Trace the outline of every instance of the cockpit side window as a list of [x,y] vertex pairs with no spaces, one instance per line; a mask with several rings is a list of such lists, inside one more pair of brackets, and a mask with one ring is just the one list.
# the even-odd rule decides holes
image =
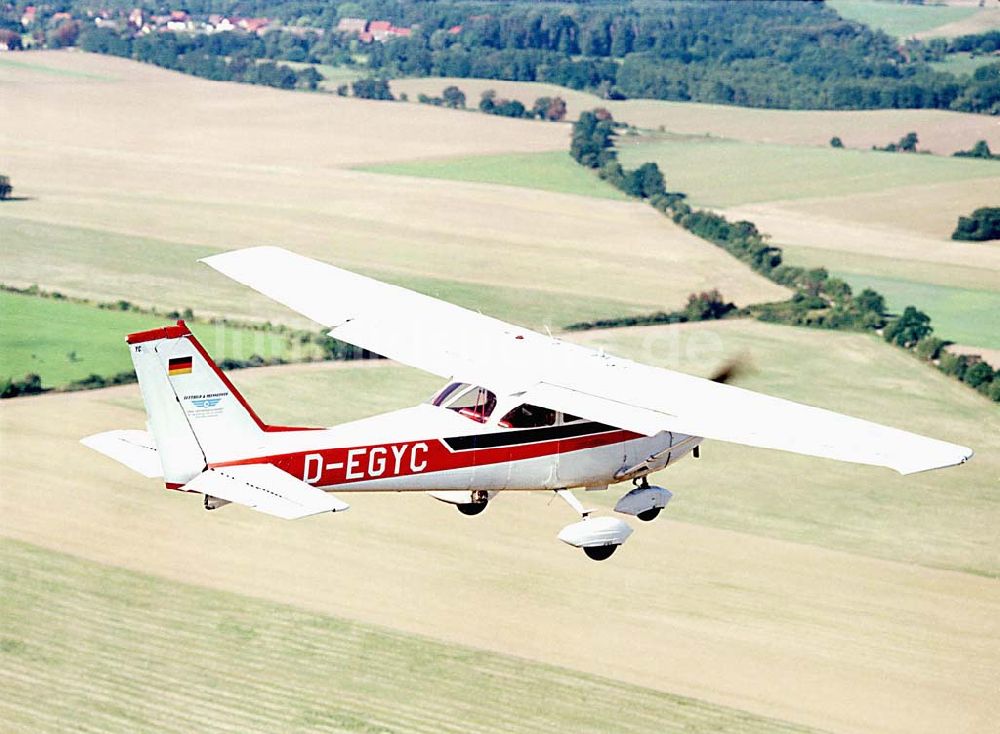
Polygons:
[[549,426],[554,425],[556,421],[556,412],[550,409],[527,404],[523,404],[510,411],[500,420],[499,425],[510,428],[529,428]]
[[484,423],[491,415],[496,405],[496,397],[494,393],[484,388],[463,383],[454,383],[446,388],[431,402],[435,405],[445,407],[473,420]]

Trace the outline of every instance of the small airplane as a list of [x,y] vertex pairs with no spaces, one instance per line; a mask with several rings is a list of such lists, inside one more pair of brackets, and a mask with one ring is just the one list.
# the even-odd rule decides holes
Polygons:
[[614,512],[653,521],[672,497],[670,490],[648,484],[647,477],[691,454],[698,458],[701,441],[710,439],[894,469],[904,474],[961,464],[974,454],[969,448],[678,372],[651,367],[548,336],[274,247],[254,247],[206,257],[201,262],[325,326],[330,336],[448,380],[426,403],[329,428],[276,427],[263,422],[182,321],[126,337],[148,417],[148,431],[114,430],[83,438],[81,442],[147,477],[163,477],[167,488],[202,494],[206,510],[234,503],[285,519],[346,510],[349,505],[330,493],[419,491],[456,506],[466,516],[481,513],[498,492],[546,490],[554,492],[581,516],[557,536],[597,561],[608,558],[633,532],[623,519],[585,509],[571,489],[601,490],[630,479],[634,486],[617,501]]

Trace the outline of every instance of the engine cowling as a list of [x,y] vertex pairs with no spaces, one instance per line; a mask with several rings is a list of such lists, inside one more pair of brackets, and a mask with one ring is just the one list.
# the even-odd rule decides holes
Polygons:
[[641,520],[646,521],[654,519],[670,500],[673,496],[671,492],[661,487],[648,485],[643,487],[637,487],[621,497],[614,508],[616,512],[629,515],[636,516]]

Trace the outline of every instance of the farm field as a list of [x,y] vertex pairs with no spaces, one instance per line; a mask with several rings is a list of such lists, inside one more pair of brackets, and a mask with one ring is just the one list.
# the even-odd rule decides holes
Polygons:
[[822,149],[693,139],[655,140],[624,136],[618,139],[619,158],[625,168],[633,168],[647,161],[656,161],[667,176],[668,189],[684,191],[695,205],[723,208],[768,201],[780,201],[877,193],[909,186],[928,186],[940,184],[982,182],[977,188],[985,198],[1000,185],[1000,168],[992,161],[854,150]]
[[394,93],[406,92],[413,101],[420,92],[439,96],[444,87],[455,84],[466,94],[468,107],[476,107],[484,89],[494,89],[502,97],[519,100],[529,107],[540,96],[562,96],[568,104],[567,119],[575,119],[581,111],[605,106],[619,120],[647,130],[663,130],[668,133],[784,145],[801,145],[827,148],[833,135],[841,137],[846,147],[865,150],[897,140],[911,130],[918,132],[922,148],[943,155],[971,148],[979,139],[985,139],[994,150],[1000,150],[1000,129],[989,116],[938,110],[902,110],[816,111],[760,109],[708,104],[640,99],[620,101],[604,100],[590,94],[543,83],[451,78],[398,79],[391,82]]
[[873,288],[886,297],[889,308],[899,313],[908,305],[915,305],[931,316],[935,335],[960,343],[994,349],[1000,348],[1000,290],[973,290],[933,284],[917,283],[902,279],[840,273],[835,270],[831,273],[847,281],[856,291],[866,287]]
[[[95,305],[0,291],[0,381],[6,378],[21,378],[27,373],[40,374],[44,388],[59,387],[91,375],[110,376],[132,370],[132,363],[124,343],[125,334],[163,325],[171,321],[165,317],[144,313],[99,308]],[[295,360],[323,356],[317,346],[301,346],[287,335],[224,325],[189,322],[192,328],[205,346],[218,359],[247,359],[256,354],[265,358],[281,358]]]
[[963,74],[972,75],[979,67],[998,62],[999,57],[988,55],[973,56],[967,53],[950,53],[943,61],[935,62],[931,64],[936,70],[948,72],[958,75]]
[[[412,107],[208,82],[123,61],[76,54],[38,54],[40,64],[112,70],[125,81],[106,83],[72,80],[56,85],[11,84],[8,89],[21,114],[0,120],[0,134],[16,193],[29,198],[7,203],[0,211],[6,280],[83,296],[103,291],[144,305],[184,305],[206,315],[275,318],[274,307],[213,275],[194,261],[212,251],[275,243],[374,275],[457,299],[506,318],[555,327],[588,318],[682,306],[689,293],[717,286],[737,304],[782,298],[786,292],[639,204],[534,191],[513,187],[378,175],[339,168],[380,159],[417,157],[418,142],[373,147],[329,128],[371,118],[371,138],[384,133],[378,125],[407,123],[415,141],[423,138],[419,122],[411,126]],[[539,146],[565,151],[568,127],[425,109],[441,126],[442,143],[421,148],[420,158],[449,147],[456,156],[476,137],[479,154],[495,153],[506,137],[515,155]],[[145,121],[129,112],[135,87],[174,90],[177,98],[162,124],[155,103]],[[149,129],[170,125],[170,114],[178,117],[178,136],[198,139],[175,155],[162,153]],[[233,150],[216,113],[256,120],[252,130],[242,130],[249,153]],[[325,109],[325,145],[310,136],[281,137],[282,126],[310,126]],[[638,272],[618,256],[624,246],[643,251],[649,265]],[[118,137],[91,136],[90,124],[106,115]],[[51,125],[64,114],[85,116],[79,127]],[[206,122],[204,133],[182,128],[199,118]],[[450,139],[449,124],[466,131]],[[262,115],[262,103],[281,101]],[[498,266],[494,253],[510,253]],[[508,132],[491,133],[497,123]],[[99,160],[101,177],[92,175]],[[214,147],[216,135],[227,139]]]
[[950,35],[942,28],[966,20],[985,12],[974,5],[940,5],[926,4],[917,5],[881,0],[827,0],[829,4],[844,18],[862,23],[896,37],[907,38],[920,34],[925,37],[940,37]]
[[[1000,648],[996,502],[992,484],[997,471],[996,411],[981,397],[870,337],[728,322],[672,330],[668,327],[592,332],[579,337],[654,363],[708,369],[726,356],[747,351],[756,370],[741,383],[969,443],[979,454],[965,467],[903,479],[889,472],[709,443],[700,460],[682,463],[661,477],[677,494],[664,520],[643,528],[612,563],[596,567],[553,537],[570,518],[566,509],[534,494],[501,497],[483,516],[471,520],[422,495],[348,495],[353,509],[342,515],[286,524],[237,507],[206,514],[197,499],[166,491],[76,444],[78,436],[111,427],[141,426],[144,419],[136,386],[8,401],[0,406],[5,491],[0,498],[4,537],[169,580],[283,603],[299,610],[506,654],[826,730],[935,731],[948,724],[969,731],[989,731]],[[439,381],[387,363],[359,365],[308,365],[238,371],[232,377],[267,421],[323,424],[412,403],[429,395]],[[199,624],[222,626],[209,665],[253,625],[219,599]],[[55,452],[75,467],[74,476],[55,474],[46,483],[47,498],[62,511],[46,512],[35,503],[40,452]],[[152,616],[139,597],[135,607],[160,640],[159,610]],[[449,690],[449,669],[427,673]],[[363,648],[381,665],[381,648],[372,643]],[[593,494],[586,501],[607,505],[613,495]],[[115,650],[133,650],[128,634]],[[407,654],[401,641],[386,654]],[[476,624],[467,624],[469,608],[477,609]],[[238,704],[223,696],[216,709]],[[276,704],[261,715],[281,716]]]
[[[112,732],[218,730],[263,731],[356,731],[527,732],[570,726],[576,731],[673,732],[800,732],[808,729],[608,679],[472,649],[244,596],[187,585],[91,562],[25,544],[0,540],[3,631],[0,712],[7,732],[31,732],[71,725],[78,731]],[[36,695],[40,682],[60,694],[42,702]],[[176,686],[182,680],[199,680],[212,685]],[[481,696],[486,689],[502,695]]]
[[423,160],[381,164],[359,168],[368,172],[483,183],[491,183],[624,201],[629,198],[617,189],[601,181],[594,173],[582,168],[564,151],[547,153],[515,155],[479,156],[445,159]]
[[[79,437],[113,428],[141,428],[146,419],[136,385],[0,401],[0,613],[12,623],[0,632],[0,719],[16,730],[161,731],[206,726],[243,731],[682,731],[991,732],[1000,713],[1000,501],[1000,416],[984,397],[871,335],[799,329],[743,320],[573,333],[568,338],[647,362],[707,375],[733,356],[749,365],[738,384],[970,445],[978,454],[965,466],[913,476],[713,442],[657,478],[676,495],[657,523],[645,524],[610,562],[597,565],[555,539],[574,514],[545,494],[502,495],[479,517],[468,518],[422,494],[343,495],[352,510],[288,523],[235,506],[205,513],[198,497],[170,491],[79,445]],[[0,247],[5,281],[109,300],[307,326],[302,319],[199,265],[196,258],[236,246],[276,244],[536,328],[680,305],[690,291],[714,287],[741,304],[788,296],[719,249],[689,235],[644,204],[589,195],[562,164],[569,126],[207,82],[102,56],[32,53],[18,57],[68,74],[0,66],[0,78],[17,114],[0,117],[4,164],[23,200],[0,205]],[[996,293],[997,248],[944,241],[942,218],[921,211],[933,197],[965,207],[991,187],[991,178],[884,176],[874,190],[839,184],[829,168],[830,198],[795,198],[773,181],[767,199],[728,207],[797,223],[788,257],[830,254],[830,270]],[[443,381],[387,362],[301,364],[232,372],[232,378],[266,422],[325,426],[413,404],[430,396]],[[480,165],[477,181],[416,177],[440,165],[452,176]],[[627,486],[580,497],[606,511]],[[789,114],[787,137],[814,135]],[[407,176],[355,169],[412,166]],[[537,176],[562,192],[524,188]],[[105,325],[122,356],[120,324]],[[500,183],[504,160],[524,164]],[[704,114],[698,106],[676,105],[677,116]],[[970,116],[942,117],[942,131]]]

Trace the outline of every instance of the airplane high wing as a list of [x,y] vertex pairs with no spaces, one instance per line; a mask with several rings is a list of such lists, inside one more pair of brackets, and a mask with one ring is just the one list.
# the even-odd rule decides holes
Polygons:
[[665,431],[857,463],[889,467],[905,474],[959,464],[972,457],[972,449],[890,427],[661,368],[651,367],[549,337],[403,288],[383,283],[276,247],[254,247],[203,258],[209,266],[329,328],[331,336],[433,374],[488,387],[499,394],[523,397],[523,401],[649,436]]

